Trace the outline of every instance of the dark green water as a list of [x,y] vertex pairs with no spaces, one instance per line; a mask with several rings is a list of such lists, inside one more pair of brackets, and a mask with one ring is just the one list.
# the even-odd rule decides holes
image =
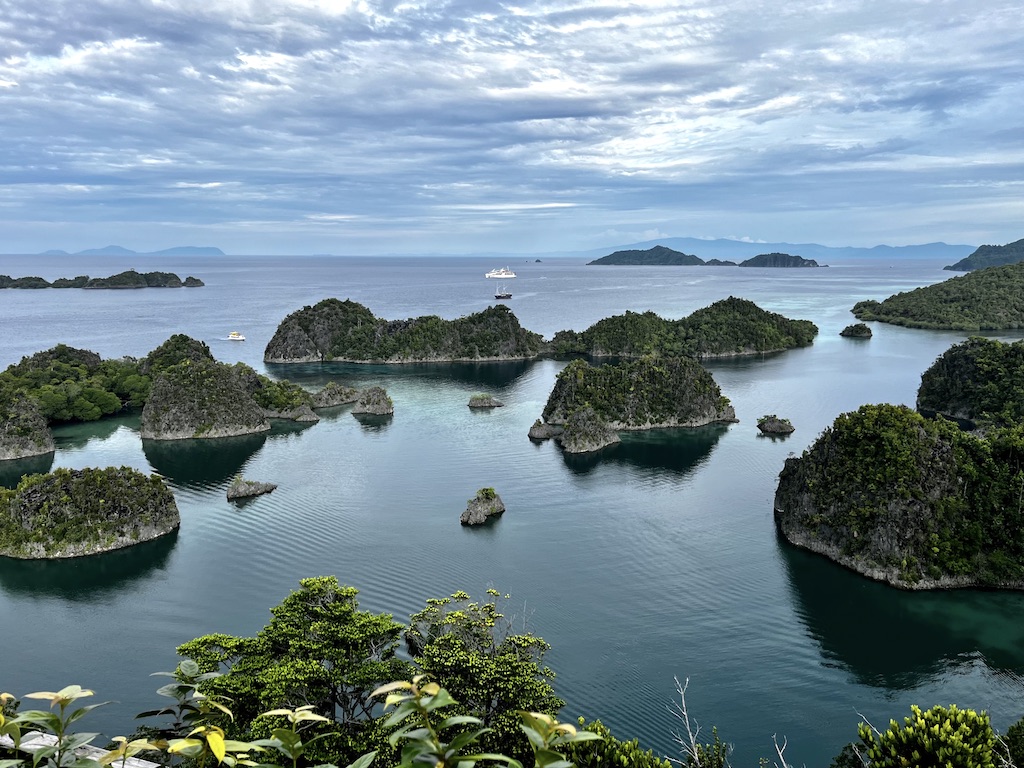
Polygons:
[[[936,262],[858,262],[797,271],[696,268],[590,268],[568,260],[520,267],[512,307],[525,326],[547,335],[629,309],[678,317],[730,294],[752,299],[767,309],[815,321],[822,331],[813,348],[708,366],[742,420],[734,425],[626,436],[621,446],[596,458],[570,459],[551,444],[533,444],[525,434],[541,410],[561,363],[442,366],[286,366],[268,371],[314,387],[332,379],[355,386],[383,385],[397,405],[393,419],[363,423],[339,407],[311,427],[280,426],[268,435],[213,442],[158,443],[140,440],[133,417],[59,430],[54,466],[131,465],[166,477],[184,519],[178,535],[125,551],[64,562],[0,562],[0,619],[4,641],[0,688],[21,694],[76,682],[118,702],[96,712],[98,726],[112,735],[132,729],[131,714],[155,705],[153,671],[173,668],[175,645],[206,632],[254,633],[269,619],[269,610],[306,576],[331,573],[360,589],[362,607],[406,617],[432,598],[461,588],[479,596],[489,585],[513,595],[514,618],[548,640],[566,717],[601,717],[619,735],[673,755],[675,678],[688,679],[690,714],[737,746],[734,765],[750,765],[771,754],[773,733],[789,739],[788,759],[823,766],[855,733],[860,713],[879,724],[907,713],[911,704],[951,703],[988,709],[1003,729],[1024,713],[1023,595],[1015,593],[904,593],[873,583],[778,541],[771,516],[775,481],[787,455],[802,451],[838,414],[869,402],[913,403],[921,371],[961,335],[876,326],[868,342],[839,338],[853,303],[947,278]],[[160,265],[203,278],[208,287],[194,291],[140,292],[7,291],[0,296],[8,323],[1,364],[62,341],[110,355],[142,355],[176,331],[204,339],[222,361],[243,360],[261,369],[262,350],[283,315],[326,296],[352,297],[389,319],[431,313],[453,318],[488,304],[487,260],[223,260]],[[467,499],[483,485],[497,488],[509,511],[489,528],[465,529],[457,522]],[[241,506],[225,501],[226,486],[237,472],[280,485],[277,491]],[[121,262],[67,265],[56,260],[51,268],[8,265],[10,274],[113,274]],[[784,440],[759,437],[755,419],[770,411],[791,419],[798,431]],[[489,391],[508,405],[485,413],[466,408],[471,393]],[[0,482],[11,485],[23,472],[47,470],[49,461],[0,466]],[[221,340],[235,328],[249,338],[243,345]]]

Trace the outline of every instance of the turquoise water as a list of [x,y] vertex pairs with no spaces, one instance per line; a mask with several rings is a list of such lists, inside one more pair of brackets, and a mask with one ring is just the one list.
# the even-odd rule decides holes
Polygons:
[[[130,550],[65,562],[0,562],[0,613],[4,642],[0,689],[23,693],[78,682],[117,702],[96,712],[95,722],[110,735],[129,731],[132,714],[155,705],[153,672],[174,667],[174,646],[206,632],[254,633],[269,619],[269,610],[306,576],[332,574],[359,589],[362,607],[406,617],[432,598],[461,588],[479,596],[489,585],[511,594],[515,620],[550,641],[556,691],[568,702],[564,716],[600,717],[619,735],[673,756],[675,678],[689,678],[689,713],[736,745],[735,765],[749,765],[772,752],[772,734],[789,739],[789,760],[823,766],[855,733],[860,713],[878,724],[907,713],[911,704],[951,703],[988,709],[1002,728],[1024,715],[1024,594],[979,592],[909,594],[875,584],[780,542],[773,528],[771,500],[784,458],[801,451],[840,413],[874,401],[913,404],[920,373],[960,335],[873,325],[873,340],[840,339],[852,303],[948,278],[940,262],[847,262],[822,270],[743,270],[724,268],[602,268],[564,259],[510,266],[519,273],[510,305],[525,326],[548,336],[628,309],[678,317],[731,294],[751,299],[766,309],[816,322],[822,331],[812,348],[707,366],[736,408],[739,424],[626,436],[621,446],[596,458],[569,459],[550,443],[533,444],[525,434],[541,410],[562,362],[442,366],[275,366],[266,372],[315,386],[332,379],[355,386],[385,385],[396,404],[393,420],[360,423],[343,406],[312,427],[278,426],[268,435],[211,442],[157,443],[139,440],[137,416],[59,429],[53,466],[129,465],[165,476],[183,514],[180,533]],[[9,259],[0,270],[11,275],[107,275],[131,267],[195,274],[206,288],[138,291],[0,291],[4,331],[0,365],[62,341],[110,356],[143,355],[176,331],[202,338],[223,361],[243,360],[262,371],[262,348],[286,313],[329,296],[358,300],[388,319],[433,313],[452,318],[493,304],[490,259],[197,259],[153,264],[107,259]],[[457,521],[468,499],[480,486],[495,486],[509,511],[489,528],[465,529]],[[225,501],[226,486],[237,472],[280,485],[275,492],[239,506]],[[798,430],[786,439],[763,438],[755,428],[756,417],[771,412],[790,418]],[[22,472],[48,470],[50,461],[0,466],[0,482],[15,483]],[[465,407],[471,393],[491,392],[507,406],[482,413]],[[231,329],[247,335],[244,344],[222,340]]]

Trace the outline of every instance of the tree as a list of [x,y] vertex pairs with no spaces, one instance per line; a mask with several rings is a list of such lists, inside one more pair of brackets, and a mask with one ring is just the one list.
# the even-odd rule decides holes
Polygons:
[[864,722],[859,725],[859,734],[870,768],[894,768],[911,765],[924,767],[956,766],[960,768],[994,768],[997,741],[987,713],[936,705],[925,713],[915,704],[902,725],[893,719],[885,732],[877,732]]
[[273,718],[257,718],[266,711],[282,708],[295,709],[309,705],[327,720],[319,730],[335,735],[318,743],[325,755],[356,757],[375,745],[373,710],[378,703],[371,693],[382,684],[411,676],[411,667],[395,656],[402,627],[388,614],[375,614],[358,610],[356,588],[339,586],[336,577],[319,577],[300,580],[300,588],[272,610],[272,621],[251,639],[219,634],[203,636],[178,647],[179,654],[195,661],[203,672],[224,672],[201,686],[202,692],[230,698],[238,737],[266,736],[276,724]]
[[472,602],[469,594],[459,591],[450,597],[428,600],[426,608],[413,616],[404,636],[409,652],[427,676],[449,691],[458,702],[459,713],[479,718],[484,726],[494,730],[481,738],[487,750],[500,752],[520,760],[533,760],[528,741],[520,729],[519,711],[532,711],[554,716],[565,703],[554,694],[551,682],[555,673],[542,664],[544,655],[551,646],[530,632],[513,634],[511,622],[498,609],[499,592],[487,590],[491,600],[483,603]]

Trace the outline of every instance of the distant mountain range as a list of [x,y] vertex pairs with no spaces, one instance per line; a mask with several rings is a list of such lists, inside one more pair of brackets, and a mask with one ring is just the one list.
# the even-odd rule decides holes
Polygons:
[[225,256],[224,252],[216,247],[192,246],[179,246],[151,252],[139,252],[115,245],[110,245],[105,247],[82,250],[72,254],[62,250],[49,250],[37,255],[52,256],[79,255],[84,256],[133,256],[137,255],[146,256]]

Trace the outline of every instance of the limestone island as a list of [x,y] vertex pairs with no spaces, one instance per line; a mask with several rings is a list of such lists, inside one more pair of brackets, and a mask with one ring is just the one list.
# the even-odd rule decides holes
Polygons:
[[1024,239],[1003,245],[981,245],[973,253],[961,260],[951,265],[945,266],[944,270],[965,272],[995,266],[1002,266],[1024,261]]
[[558,375],[543,412],[543,424],[534,424],[529,435],[536,440],[555,435],[570,452],[590,452],[618,441],[616,431],[676,427],[695,427],[717,422],[736,422],[735,411],[708,371],[697,362],[687,358],[643,358],[611,365],[592,366],[582,359],[571,361]]
[[46,421],[34,400],[22,391],[11,391],[0,388],[0,461],[14,460],[34,456],[46,455],[55,452],[54,439]]
[[0,555],[24,559],[56,559],[90,555],[126,547],[163,536],[179,528],[180,518],[173,496],[159,477],[146,475],[126,467],[103,469],[88,468],[80,470],[60,468],[50,473],[24,477],[14,490],[0,489]]
[[774,252],[766,254],[760,254],[739,263],[739,267],[780,268],[817,268],[828,265],[820,265],[813,259],[807,259],[800,256],[783,253]]
[[987,430],[1024,424],[1024,400],[1021,396],[1020,382],[1024,382],[1024,341],[1007,342],[979,337],[973,337],[949,348],[922,374],[916,402],[917,410],[927,416],[939,415],[958,422],[962,428]]
[[350,412],[355,415],[392,415],[394,411],[393,401],[384,388],[378,386],[368,388],[362,392],[358,400]]
[[1003,266],[987,267],[931,285],[896,294],[880,302],[873,300],[861,301],[854,305],[852,312],[859,320],[873,320],[914,328],[970,331],[989,330],[1010,330],[1024,327],[1024,261]]
[[840,336],[849,338],[868,339],[873,335],[870,327],[863,323],[855,323],[847,326],[840,332]]
[[506,508],[500,497],[493,488],[480,488],[474,497],[467,502],[467,506],[460,518],[461,525],[471,526],[480,525],[505,512]]
[[231,500],[248,498],[270,493],[278,487],[277,484],[247,480],[238,475],[233,480],[226,493],[227,500]]
[[757,426],[760,432],[767,435],[788,435],[796,430],[788,418],[781,418],[774,414],[767,414],[758,419]]
[[96,289],[135,289],[151,287],[200,287],[205,285],[202,280],[189,275],[183,281],[178,275],[167,272],[152,272],[140,273],[134,270],[129,270],[106,278],[93,278],[83,275],[72,278],[58,278],[51,283],[40,277],[35,276],[18,278],[12,278],[6,275],[0,275],[0,288],[24,288],[31,289],[54,288],[60,289],[71,288]]
[[468,407],[476,409],[487,409],[499,407],[503,407],[504,403],[490,395],[485,393],[478,393],[471,396],[468,403]]
[[996,430],[984,436],[963,431],[951,421],[928,419],[904,406],[864,405],[858,411],[843,414],[799,457],[787,459],[779,479],[774,504],[775,521],[781,535],[795,545],[823,555],[863,575],[905,589],[972,587],[1024,588],[1024,518],[1018,512],[1024,473],[1021,462],[1022,444],[1019,430]]

